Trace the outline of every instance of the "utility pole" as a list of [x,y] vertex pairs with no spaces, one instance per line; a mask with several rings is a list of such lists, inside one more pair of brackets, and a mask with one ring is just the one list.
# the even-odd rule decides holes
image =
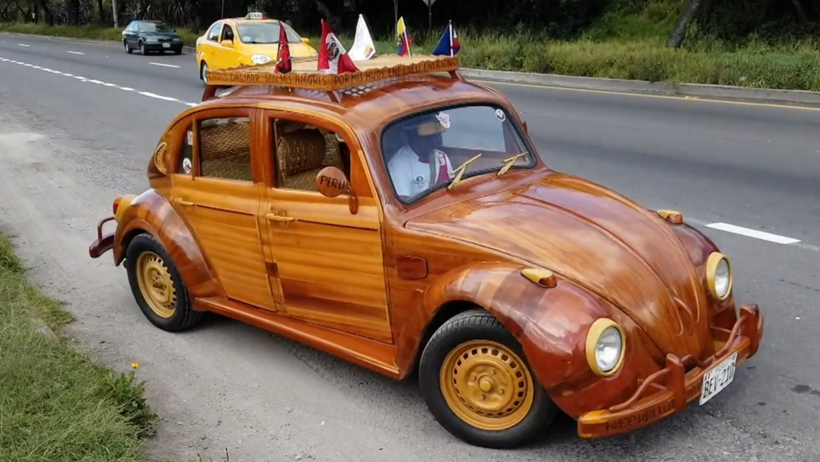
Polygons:
[[116,28],[118,28],[118,21],[117,6],[117,2],[116,0],[112,0],[113,20],[115,29]]

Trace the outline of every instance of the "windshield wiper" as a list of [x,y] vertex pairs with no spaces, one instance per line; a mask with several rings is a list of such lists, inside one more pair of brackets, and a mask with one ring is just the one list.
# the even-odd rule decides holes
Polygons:
[[458,173],[456,175],[447,187],[448,190],[453,190],[456,186],[461,180],[465,172],[468,165],[478,159],[482,154],[480,153],[472,158],[467,160],[453,171]]
[[517,160],[529,154],[527,151],[522,153],[518,154],[503,160],[502,161],[503,167],[498,171],[497,176],[501,176],[509,170]]

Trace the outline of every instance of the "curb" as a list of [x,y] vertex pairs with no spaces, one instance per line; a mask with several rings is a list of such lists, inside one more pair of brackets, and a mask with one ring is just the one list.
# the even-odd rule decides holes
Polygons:
[[820,92],[756,88],[701,84],[674,84],[663,82],[568,76],[555,74],[544,74],[464,68],[460,70],[461,75],[467,79],[482,80],[503,83],[527,84],[541,86],[615,92],[723,99],[745,100],[763,102],[820,105]]
[[[675,84],[664,82],[570,76],[555,74],[546,74],[462,68],[459,72],[464,78],[491,82],[525,84],[540,86],[600,91],[701,98],[725,99],[800,105],[820,105],[820,92],[800,90],[790,90],[755,88],[719,85],[681,83]],[[120,45],[119,41],[99,40],[9,32],[0,32],[0,35],[11,35],[15,36],[99,44],[109,46]],[[195,54],[195,48],[183,45],[183,54]]]

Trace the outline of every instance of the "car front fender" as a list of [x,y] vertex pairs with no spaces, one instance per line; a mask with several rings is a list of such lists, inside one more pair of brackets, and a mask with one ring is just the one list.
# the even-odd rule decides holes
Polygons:
[[153,189],[149,189],[135,198],[125,212],[115,235],[113,253],[114,251],[115,264],[119,265],[124,259],[128,243],[137,234],[148,233],[159,241],[169,253],[189,293],[192,298],[225,297],[224,291],[211,266],[186,223],[165,197]]

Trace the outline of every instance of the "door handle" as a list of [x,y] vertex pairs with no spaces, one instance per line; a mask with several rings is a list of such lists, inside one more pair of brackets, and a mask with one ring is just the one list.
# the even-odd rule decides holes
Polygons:
[[187,201],[179,198],[175,198],[173,201],[174,203],[185,206],[191,206],[195,205],[193,202]]
[[297,220],[293,217],[291,217],[278,215],[274,213],[267,213],[265,216],[267,220],[271,221],[284,222],[291,222]]

